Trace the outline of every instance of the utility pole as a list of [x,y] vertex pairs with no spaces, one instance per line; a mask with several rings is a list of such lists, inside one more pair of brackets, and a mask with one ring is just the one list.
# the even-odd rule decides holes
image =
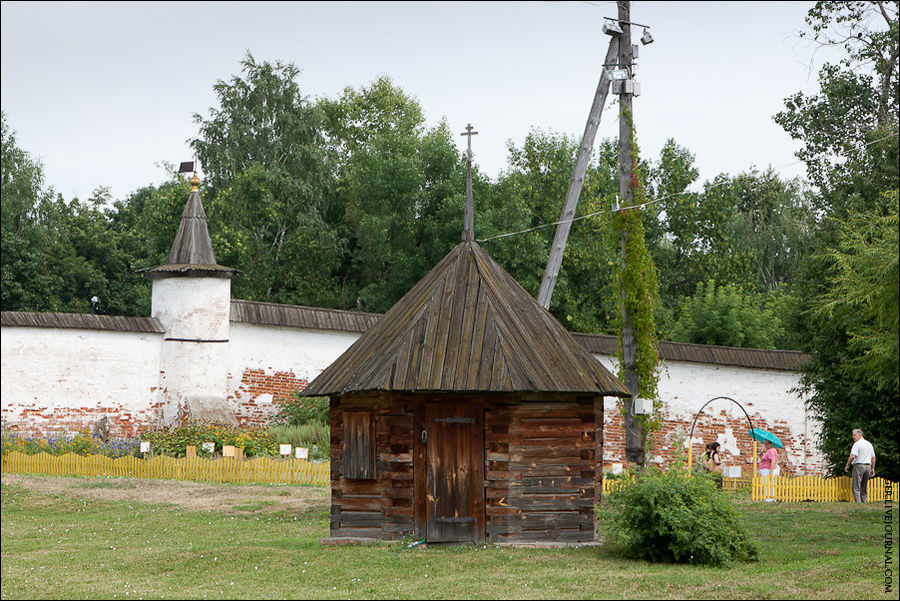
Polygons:
[[581,143],[578,150],[575,164],[546,267],[537,300],[545,309],[549,309],[551,299],[562,261],[573,217],[574,218],[588,163],[590,159],[597,130],[610,87],[609,67],[617,61],[620,46],[618,36],[612,36],[610,41],[592,106],[586,124]]
[[[626,377],[625,384],[631,395],[625,402],[625,443],[626,461],[637,464],[644,464],[643,435],[641,423],[634,417],[634,403],[639,393],[639,378],[635,367],[636,351],[636,343],[634,333],[633,316],[628,312],[624,289],[622,295],[622,331],[623,367]],[[624,84],[633,80],[629,79],[621,82],[622,86],[618,91],[620,112],[619,119],[619,183],[621,205],[624,210],[634,204],[633,175],[633,141],[632,137],[633,115],[632,109],[633,95]],[[618,66],[628,70],[632,75],[633,53],[631,39],[630,0],[618,0],[618,21],[622,31],[618,48]],[[623,270],[627,259],[626,246],[627,231],[621,231],[620,238]]]

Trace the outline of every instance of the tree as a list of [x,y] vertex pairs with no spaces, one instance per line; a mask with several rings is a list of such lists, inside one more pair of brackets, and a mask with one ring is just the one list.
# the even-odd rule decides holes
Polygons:
[[[547,260],[554,229],[545,225],[556,222],[565,198],[577,151],[577,141],[571,137],[534,128],[519,147],[510,142],[508,166],[496,186],[497,205],[493,210],[498,217],[506,216],[519,222],[498,223],[499,232],[536,229],[490,242],[491,254],[531,293],[536,296]],[[604,140],[588,167],[574,223],[570,233],[549,310],[569,329],[586,332],[615,332],[617,304],[613,283],[618,257],[616,249],[608,244],[610,221],[608,211],[617,192],[617,151],[614,141]]]
[[898,190],[885,194],[891,203],[890,209],[883,214],[852,214],[848,222],[837,224],[840,240],[839,247],[826,251],[826,257],[835,267],[834,285],[825,296],[825,303],[818,307],[819,313],[824,320],[834,319],[836,314],[843,314],[839,320],[846,323],[850,346],[857,354],[842,366],[845,372],[870,379],[884,392],[896,394],[900,386],[900,339],[897,335],[900,324],[900,246],[898,242]]
[[341,96],[335,100],[324,98],[317,103],[325,115],[327,136],[341,157],[348,158],[363,149],[371,148],[378,137],[392,132],[406,138],[418,138],[423,134],[425,118],[419,102],[393,83],[389,77],[381,76],[369,85],[356,89],[350,86],[345,87]]
[[768,349],[778,348],[775,343],[784,338],[784,329],[781,320],[771,307],[767,307],[760,295],[745,294],[734,284],[718,286],[714,280],[709,280],[704,284],[698,284],[694,295],[680,299],[677,313],[678,317],[672,332],[672,339],[676,341],[701,344]]
[[292,63],[258,62],[249,53],[241,62],[241,75],[214,84],[219,106],[211,109],[208,119],[195,114],[200,136],[190,141],[208,176],[204,203],[210,218],[211,234],[219,262],[245,272],[234,283],[235,294],[246,299],[291,303],[333,306],[337,297],[336,271],[345,253],[346,241],[342,238],[337,224],[325,218],[334,214],[334,162],[323,135],[324,113],[303,96],[296,81],[300,71]]
[[15,134],[9,127],[5,111],[0,120],[2,124],[2,159],[0,163],[0,200],[2,207],[0,218],[2,225],[2,269],[0,273],[2,280],[2,307],[4,311],[53,310],[53,290],[57,282],[42,264],[46,256],[46,250],[53,240],[45,227],[53,208],[53,191],[44,187],[43,166],[17,145]]
[[[695,157],[688,149],[680,146],[672,139],[668,139],[661,150],[659,160],[649,165],[647,187],[652,197],[658,200],[658,222],[664,231],[663,235],[648,235],[648,244],[660,274],[660,290],[664,305],[671,305],[668,299],[674,300],[681,294],[690,293],[692,285],[696,285],[696,277],[690,268],[694,257],[700,251],[697,212],[699,195],[686,191],[697,179],[700,173],[694,165]],[[644,228],[651,232],[655,228]]]
[[74,199],[68,203],[44,186],[42,165],[18,146],[3,113],[2,129],[2,310],[25,311],[85,312],[92,310],[91,297],[101,298],[99,312],[131,315],[140,314],[142,290],[139,277],[134,274],[127,251],[120,246],[121,236],[110,229],[110,212],[106,207],[111,200],[107,189],[101,187],[85,202]]
[[342,266],[342,303],[372,311],[386,311],[459,241],[462,228],[463,165],[445,121],[426,131],[424,115],[419,103],[385,76],[358,90],[347,86],[340,98],[319,102],[327,118],[329,141],[339,152],[338,196],[348,234],[348,255]]
[[805,144],[797,156],[805,161],[810,179],[821,191],[817,199],[820,211],[832,212],[872,202],[897,179],[898,162],[897,147],[897,122],[900,105],[900,62],[898,58],[898,6],[896,2],[853,1],[849,2],[819,2],[809,11],[806,21],[809,30],[800,33],[825,46],[841,47],[846,54],[838,64],[825,64],[819,72],[819,93],[809,96],[798,93],[786,99],[785,110],[775,115],[775,120],[794,138]]
[[805,315],[813,326],[804,332],[804,341],[817,347],[811,351],[812,359],[805,371],[803,381],[807,390],[814,392],[809,400],[810,407],[823,421],[821,445],[833,473],[840,473],[848,452],[850,431],[860,427],[876,448],[880,473],[895,481],[900,473],[896,435],[900,425],[900,395],[898,391],[898,316],[900,304],[900,285],[898,279],[898,191],[887,193],[892,208],[881,214],[864,213],[851,216],[848,222],[837,225],[840,242],[836,248],[824,250],[818,257],[829,285],[825,288],[813,287],[812,293],[820,294],[808,306]]
[[814,219],[797,181],[783,181],[770,169],[762,174],[752,169],[748,172],[733,176],[720,175],[706,184],[699,211],[701,226],[700,244],[708,249],[699,267],[707,274],[715,274],[720,281],[744,285],[757,292],[773,291],[790,282],[804,251],[804,243]]
[[898,8],[895,2],[818,2],[807,17],[808,34],[820,43],[841,46],[846,53],[839,64],[826,64],[819,73],[820,93],[808,97],[798,93],[786,100],[786,109],[774,117],[791,135],[805,143],[800,154],[816,187],[814,202],[819,216],[796,285],[798,315],[794,325],[800,342],[811,358],[803,372],[802,383],[811,409],[823,422],[820,444],[832,472],[840,474],[849,449],[851,428],[861,427],[876,446],[882,474],[894,480],[900,476],[895,439],[898,426],[897,368],[884,358],[892,352],[890,342],[897,340],[897,302],[893,274],[896,270],[896,241],[896,217],[896,191],[899,187],[897,130],[898,98]]

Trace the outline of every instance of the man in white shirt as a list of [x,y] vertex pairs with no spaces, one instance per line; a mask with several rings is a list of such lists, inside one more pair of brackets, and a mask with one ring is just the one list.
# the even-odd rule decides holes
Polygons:
[[855,503],[867,503],[867,485],[869,477],[874,477],[874,469],[876,461],[874,449],[871,443],[863,438],[863,433],[861,429],[853,429],[852,434],[854,441],[849,457],[845,466],[845,472],[850,471],[852,465],[852,488]]

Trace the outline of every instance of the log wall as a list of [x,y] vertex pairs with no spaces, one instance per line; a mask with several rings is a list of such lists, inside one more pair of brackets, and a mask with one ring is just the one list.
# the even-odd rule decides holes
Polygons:
[[[330,411],[331,423],[331,537],[358,537],[388,539],[397,539],[413,530],[413,413],[407,403],[384,396],[368,396],[340,400],[332,399]],[[375,426],[376,473],[374,479],[348,479],[343,476],[344,439],[343,426],[343,412],[359,410],[374,412]]]
[[565,401],[524,401],[504,406],[493,405],[488,408],[485,419],[486,453],[486,505],[488,537],[502,542],[533,541],[585,542],[595,538],[594,504],[599,498],[600,482],[597,477],[596,462],[598,441],[593,396]]
[[[595,418],[597,406],[602,416],[602,402],[596,403],[594,397],[571,397],[565,400],[548,399],[526,400],[497,396],[484,404],[484,463],[485,537],[500,542],[548,541],[581,542],[595,540],[594,505],[600,494],[599,470],[595,460],[602,441],[602,421]],[[410,396],[366,395],[332,400],[331,405],[331,537],[361,537],[393,540],[409,534],[424,538],[424,447],[418,442],[423,398]],[[343,411],[371,411],[375,415],[376,475],[372,480],[348,479],[343,476],[344,436]]]

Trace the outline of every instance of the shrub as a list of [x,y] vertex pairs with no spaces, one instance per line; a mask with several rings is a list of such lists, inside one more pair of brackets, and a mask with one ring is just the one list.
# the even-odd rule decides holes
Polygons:
[[274,425],[300,426],[311,423],[329,425],[329,414],[330,400],[326,397],[301,397],[295,392],[293,399],[282,404],[279,413],[270,421]]
[[757,552],[738,520],[738,515],[729,497],[717,490],[711,478],[705,475],[693,475],[678,466],[663,472],[656,467],[633,473],[634,481],[608,494],[609,510],[605,518],[609,521],[608,531],[614,540],[622,544],[629,556],[656,562],[668,562],[723,565],[735,560],[748,561],[757,560]]
[[291,444],[296,447],[306,447],[310,449],[310,459],[319,460],[328,460],[330,456],[330,429],[328,425],[313,422],[299,426],[283,425],[270,426],[269,430],[276,443]]
[[238,426],[208,422],[191,422],[183,425],[149,430],[142,435],[142,439],[151,443],[151,454],[181,457],[185,455],[187,446],[195,446],[199,455],[208,455],[202,448],[202,442],[215,442],[217,452],[221,452],[223,446],[230,445],[243,448],[244,455],[248,457],[273,455],[277,454],[277,444],[267,428],[248,426]]

